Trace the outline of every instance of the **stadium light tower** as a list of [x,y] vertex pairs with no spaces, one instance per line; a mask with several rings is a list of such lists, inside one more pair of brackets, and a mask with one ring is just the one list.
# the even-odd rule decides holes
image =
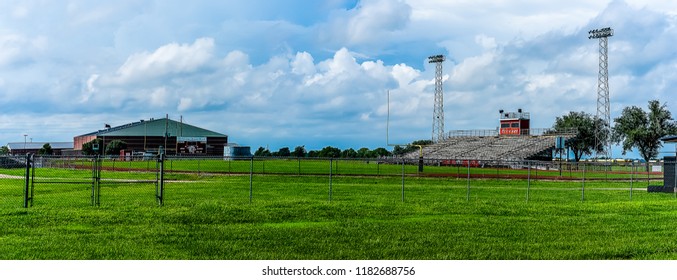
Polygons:
[[432,135],[432,139],[434,142],[438,142],[444,139],[444,122],[443,99],[443,82],[442,78],[443,73],[442,68],[442,64],[445,60],[444,55],[436,55],[428,57],[430,63],[436,63],[435,88],[434,99],[433,118]]
[[[605,121],[604,131],[596,131],[596,139],[597,143],[603,141],[604,151],[601,153],[609,159],[612,158],[611,144],[608,138],[611,134],[610,103],[609,85],[608,76],[608,37],[613,36],[614,32],[613,28],[608,27],[606,28],[590,30],[589,32],[589,39],[599,39],[599,69],[598,76],[597,99],[597,111],[596,116]],[[607,136],[605,140],[604,133]]]

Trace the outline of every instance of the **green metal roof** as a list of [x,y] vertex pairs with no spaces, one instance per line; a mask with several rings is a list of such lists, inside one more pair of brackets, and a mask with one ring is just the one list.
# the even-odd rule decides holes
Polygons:
[[184,123],[179,122],[166,118],[162,118],[160,119],[154,119],[136,122],[123,125],[82,135],[83,136],[89,135],[106,136],[164,136],[165,131],[169,132],[169,136],[198,137],[227,137],[227,135],[208,130]]

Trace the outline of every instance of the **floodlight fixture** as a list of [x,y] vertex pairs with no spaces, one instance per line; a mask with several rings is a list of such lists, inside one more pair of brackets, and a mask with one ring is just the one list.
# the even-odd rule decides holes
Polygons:
[[435,56],[430,56],[428,57],[429,61],[427,62],[432,63],[436,63],[445,61],[445,59],[444,55],[433,55]]
[[598,29],[594,29],[589,31],[588,34],[590,34],[589,39],[597,39],[601,38],[610,37],[614,35],[614,31],[612,28],[608,27],[606,28]]

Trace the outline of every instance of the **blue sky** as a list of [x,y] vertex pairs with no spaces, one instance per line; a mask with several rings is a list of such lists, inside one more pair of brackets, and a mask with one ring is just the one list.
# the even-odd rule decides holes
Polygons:
[[391,95],[390,143],[402,143],[431,138],[434,68],[425,61],[428,55],[445,54],[445,130],[496,128],[499,109],[530,111],[533,128],[551,127],[556,117],[572,111],[596,112],[597,42],[587,38],[587,30],[611,26],[616,33],[609,41],[609,63],[612,119],[626,106],[646,106],[649,99],[659,99],[677,114],[677,49],[673,46],[677,33],[677,2],[664,0],[564,1],[509,0],[503,1],[368,0],[290,1],[0,1],[0,139],[0,143],[22,142],[24,133],[35,141],[72,141],[73,136],[103,128],[104,124],[118,125],[149,118],[169,117],[230,135],[230,141],[254,147],[267,146],[272,150],[300,145],[316,150],[329,145],[341,148],[380,147],[386,145],[387,90]]

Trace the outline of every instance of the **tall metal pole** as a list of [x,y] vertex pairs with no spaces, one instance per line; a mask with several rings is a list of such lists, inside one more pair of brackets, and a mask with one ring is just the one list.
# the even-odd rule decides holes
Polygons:
[[254,158],[253,155],[250,159],[250,171],[249,182],[249,201],[250,205],[252,203],[253,193],[253,178],[254,162]]
[[596,131],[596,143],[603,143],[604,151],[600,154],[611,160],[612,156],[611,143],[607,140],[611,133],[610,104],[610,100],[608,74],[608,37],[613,36],[614,32],[613,28],[608,27],[606,28],[590,30],[589,32],[589,39],[599,39],[599,69],[598,76],[597,99],[597,111],[596,116],[605,122],[603,130]]
[[443,99],[443,69],[442,64],[445,60],[444,55],[435,55],[429,57],[429,63],[436,63],[435,88],[434,99],[433,118],[432,135],[432,139],[434,142],[438,142],[444,139],[444,122]]

